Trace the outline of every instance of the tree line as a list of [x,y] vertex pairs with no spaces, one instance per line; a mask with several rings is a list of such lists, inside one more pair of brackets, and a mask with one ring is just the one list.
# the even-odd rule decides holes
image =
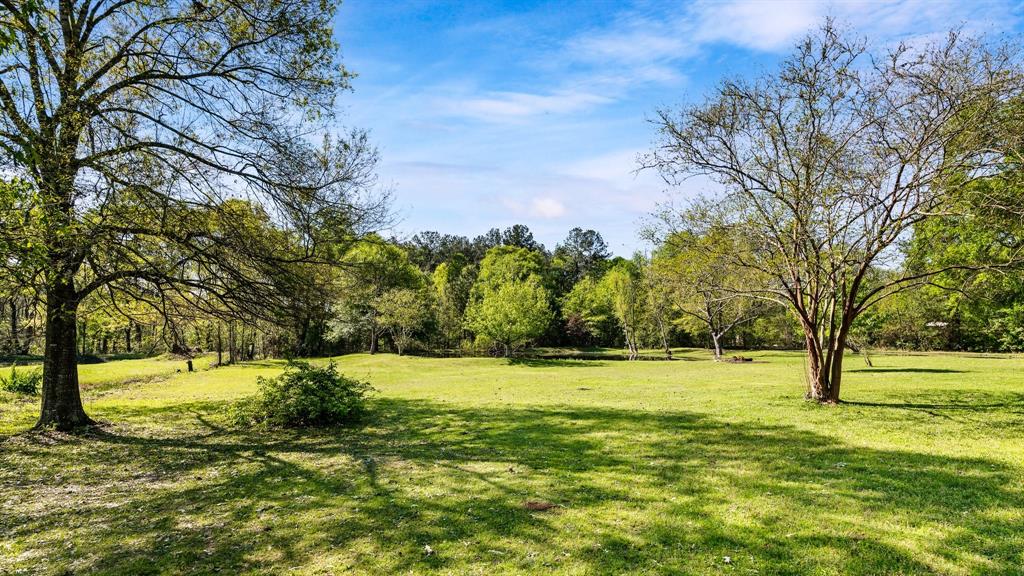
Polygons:
[[[729,261],[743,256],[739,238],[720,227],[700,236],[691,231],[674,231],[663,238],[648,255],[638,253],[629,258],[613,256],[599,231],[575,228],[551,251],[536,241],[528,227],[522,224],[472,237],[428,231],[403,239],[366,235],[336,262],[304,265],[289,273],[288,282],[268,281],[281,295],[277,306],[249,316],[164,295],[160,305],[122,295],[115,301],[100,293],[83,300],[78,313],[78,355],[87,361],[95,356],[216,353],[218,364],[268,357],[309,357],[354,352],[447,355],[514,355],[527,347],[612,347],[636,356],[641,349],[658,349],[670,358],[675,347],[706,347],[719,360],[726,349],[801,348],[804,344],[799,320],[785,307],[744,292],[758,281],[748,269]],[[913,350],[1024,351],[1019,275],[989,271],[980,275],[949,271],[936,279],[961,284],[955,291],[944,285],[926,285],[889,298],[867,311],[850,330],[850,347]],[[3,295],[0,350],[6,356],[41,354],[43,308],[28,290],[7,288]],[[950,244],[925,246],[920,232],[903,267],[917,270],[927,261],[952,258]],[[1015,228],[984,226],[984,235],[1016,235]],[[938,223],[927,234],[940,234],[950,223]],[[878,269],[879,278],[895,271]]]

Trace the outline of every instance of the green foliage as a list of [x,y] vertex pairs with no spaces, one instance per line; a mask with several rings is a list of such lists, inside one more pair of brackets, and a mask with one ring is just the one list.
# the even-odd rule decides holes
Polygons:
[[473,295],[479,297],[484,290],[492,289],[503,283],[526,280],[531,277],[543,278],[546,266],[543,255],[537,251],[514,246],[497,246],[489,250],[480,264],[480,269]]
[[917,223],[907,251],[906,267],[913,272],[931,269],[944,270],[929,279],[932,287],[911,293],[900,303],[905,310],[927,310],[926,320],[947,322],[949,326],[945,333],[922,348],[953,348],[987,351],[1017,351],[1024,348],[1020,302],[1024,301],[1024,283],[1019,272],[1021,250],[1024,246],[1024,226],[1020,217],[1020,206],[1024,205],[1024,171],[1017,161],[1008,161],[997,177],[973,182],[953,195],[941,214]]
[[19,372],[16,365],[12,365],[8,376],[4,376],[0,375],[0,389],[9,392],[17,394],[33,396],[38,395],[42,382],[43,375],[41,370],[31,369],[24,369]]
[[463,336],[463,317],[477,273],[477,267],[467,264],[464,258],[458,257],[441,263],[434,271],[431,278],[434,289],[438,338],[443,347],[456,347]]
[[539,251],[513,246],[497,246],[489,250],[480,265],[479,273],[471,291],[469,303],[466,310],[466,326],[478,336],[478,345],[489,341],[501,345],[507,357],[518,347],[544,334],[553,319],[548,291],[544,287],[541,279],[545,269],[544,256]]
[[588,344],[595,340],[602,342],[608,341],[616,327],[616,319],[613,313],[608,291],[602,290],[601,282],[590,276],[584,276],[563,298],[561,304],[561,312],[568,332],[583,343]]
[[354,422],[366,411],[366,395],[373,389],[369,384],[343,376],[337,370],[336,364],[332,361],[322,368],[305,362],[291,362],[281,375],[274,378],[257,377],[258,391],[256,395],[238,402],[232,409],[231,418],[239,425],[258,425],[268,427],[298,427],[342,425]]
[[379,320],[379,312],[375,305],[384,294],[395,289],[420,289],[425,283],[424,275],[409,259],[408,253],[401,247],[372,235],[367,241],[357,246],[346,256],[343,283],[344,297],[340,303],[341,317],[335,322],[335,332],[341,335],[369,333],[374,342],[386,329]]
[[492,288],[485,288],[481,299],[472,303],[467,311],[467,324],[472,331],[503,346],[505,355],[509,356],[518,347],[543,334],[549,325],[553,317],[548,301],[548,294],[536,277],[530,277],[524,280],[514,280]]
[[641,333],[646,320],[645,309],[646,288],[642,277],[644,270],[642,259],[638,257],[634,260],[620,260],[607,272],[600,282],[599,289],[610,304],[612,312],[624,334],[627,346],[631,353],[636,353],[640,346]]
[[377,320],[379,325],[390,332],[400,355],[411,342],[413,333],[425,324],[430,317],[431,309],[428,293],[421,289],[397,288],[388,291],[375,299],[373,305],[378,315]]

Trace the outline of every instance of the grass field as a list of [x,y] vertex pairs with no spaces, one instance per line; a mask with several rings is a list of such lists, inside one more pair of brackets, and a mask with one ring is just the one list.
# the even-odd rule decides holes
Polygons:
[[[81,368],[89,413],[110,424],[85,436],[24,432],[33,422],[36,406],[0,396],[0,574],[725,574],[1024,574],[1024,358],[945,355],[878,356],[872,370],[850,357],[841,407],[820,407],[802,401],[803,359],[794,353],[758,353],[754,364],[712,363],[704,352],[688,351],[676,362],[398,358],[390,355],[342,357],[343,372],[370,381],[377,388],[371,417],[356,429],[262,432],[230,429],[223,415],[226,403],[252,392],[256,375],[274,375],[281,366],[274,361],[176,374],[183,364],[164,360],[129,360]],[[526,502],[554,503],[548,511],[529,510]]]

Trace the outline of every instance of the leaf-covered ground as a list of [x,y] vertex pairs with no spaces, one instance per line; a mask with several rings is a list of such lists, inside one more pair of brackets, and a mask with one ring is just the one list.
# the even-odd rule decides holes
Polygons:
[[82,368],[89,413],[108,424],[90,434],[28,433],[37,406],[2,395],[0,404],[0,574],[626,574],[1024,574],[1024,360],[1002,356],[878,356],[873,369],[850,357],[842,406],[820,407],[802,401],[802,358],[796,353],[761,353],[754,364],[715,364],[702,352],[689,351],[673,362],[397,358],[390,355],[343,357],[342,370],[377,386],[373,415],[358,428],[269,433],[232,429],[223,418],[226,404],[255,390],[255,377],[280,370],[273,361],[180,374],[183,363],[164,360],[129,360]]

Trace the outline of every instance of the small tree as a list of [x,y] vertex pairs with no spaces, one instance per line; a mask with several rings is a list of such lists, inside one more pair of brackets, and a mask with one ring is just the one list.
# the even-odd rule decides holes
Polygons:
[[412,340],[412,335],[428,321],[431,309],[426,294],[421,290],[405,288],[391,289],[375,299],[373,305],[376,310],[378,323],[390,333],[400,356]]
[[748,295],[784,303],[797,315],[804,333],[808,362],[808,397],[823,403],[839,402],[844,350],[854,321],[867,309],[888,296],[925,283],[945,267],[929,267],[888,275],[876,272],[898,267],[901,245],[920,222],[953,209],[950,199],[977,181],[992,177],[1021,132],[1005,130],[1006,104],[1021,95],[1021,75],[1014,50],[991,48],[953,33],[944,41],[917,48],[902,45],[872,55],[861,42],[848,40],[830,23],[802,41],[776,73],[753,80],[724,80],[707,100],[679,111],[661,110],[656,121],[662,139],[643,164],[658,170],[670,184],[695,175],[710,177],[723,186],[720,196],[695,202],[683,219],[672,209],[662,214],[671,229],[696,223],[697,233],[728,226],[752,251],[726,255],[732,265],[747,268],[757,280],[746,288]]
[[472,331],[502,345],[505,357],[509,357],[519,347],[544,333],[553,317],[548,301],[548,294],[536,277],[530,277],[525,280],[517,280],[502,284],[493,288],[485,288],[481,299],[472,303],[467,311],[467,324]]
[[636,260],[622,260],[610,269],[601,280],[601,287],[611,305],[611,309],[621,328],[631,359],[635,359],[639,355],[640,343],[640,335],[645,322],[646,287],[643,281],[643,265]]
[[761,310],[756,301],[743,291],[751,279],[747,270],[733,265],[731,260],[744,248],[733,240],[726,229],[715,229],[702,236],[677,232],[669,237],[654,258],[652,273],[661,279],[659,286],[665,292],[677,311],[707,332],[711,340],[715,361],[722,360],[722,340],[733,329],[756,318]]

